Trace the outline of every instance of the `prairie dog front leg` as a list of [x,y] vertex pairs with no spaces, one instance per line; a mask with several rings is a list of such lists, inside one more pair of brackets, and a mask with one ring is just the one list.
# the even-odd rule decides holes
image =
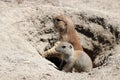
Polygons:
[[72,71],[74,64],[73,62],[67,62],[65,66],[63,67],[62,71],[67,72],[72,72]]
[[58,54],[55,54],[59,52],[56,52],[55,47],[57,47],[61,42],[62,41],[58,41],[54,44],[56,45],[54,46],[50,49],[46,51],[41,53],[42,57],[47,57],[53,55],[51,56],[56,55]]

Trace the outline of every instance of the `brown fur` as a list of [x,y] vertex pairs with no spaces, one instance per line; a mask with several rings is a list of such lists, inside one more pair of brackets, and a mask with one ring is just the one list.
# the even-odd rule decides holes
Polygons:
[[[75,29],[75,27],[73,21],[72,22],[71,18],[68,18],[70,17],[63,15],[59,15],[61,16],[57,16],[53,18],[54,26],[55,30],[59,33],[60,39],[59,43],[65,41],[71,43],[74,47],[75,50],[78,50],[83,51],[83,49],[81,45],[78,37],[77,32]],[[56,55],[55,47],[58,45],[55,45],[55,46],[47,51],[46,51],[40,54],[44,57],[53,56],[51,57],[55,56],[59,58],[61,58],[61,56],[57,54]]]
[[67,42],[62,42],[54,49],[59,53],[57,54],[61,54],[62,55],[62,59],[66,61],[66,65],[64,66],[62,70],[66,72],[72,72],[74,67],[75,71],[80,72],[86,72],[91,71],[91,70],[93,66],[92,67],[92,62],[89,56],[83,51],[78,50],[74,50],[74,47],[72,46],[73,45]]
[[65,41],[71,43],[74,47],[75,50],[83,50],[82,45],[81,47],[80,40],[79,39],[76,31],[75,28],[73,21],[67,16],[63,15],[61,15],[54,18],[54,26],[57,32],[59,32],[60,36],[60,41]]

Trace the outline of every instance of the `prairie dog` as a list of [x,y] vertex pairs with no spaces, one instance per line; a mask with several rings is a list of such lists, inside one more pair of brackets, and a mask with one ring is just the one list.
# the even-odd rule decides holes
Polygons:
[[53,58],[53,56],[56,57],[61,58],[61,55],[55,54],[58,52],[55,51],[55,47],[60,43],[64,41],[67,42],[71,43],[76,51],[77,50],[83,51],[83,49],[80,43],[80,41],[78,37],[77,31],[75,29],[74,24],[71,18],[67,16],[63,15],[60,15],[53,18],[54,28],[59,34],[60,38],[60,39],[56,44],[55,42],[55,46],[54,46],[50,49],[40,54],[44,57],[52,56]]
[[74,67],[75,71],[80,72],[86,72],[91,71],[92,67],[93,67],[92,62],[89,56],[83,51],[78,50],[74,50],[74,47],[72,46],[73,45],[67,42],[61,42],[55,49],[58,53],[62,55],[63,60],[67,61],[66,62],[66,65],[64,66],[62,70],[66,72],[72,72],[72,71]]
[[58,16],[53,19],[54,25],[55,30],[59,33],[60,39],[60,41],[65,41],[71,43],[73,45],[75,50],[83,50],[82,45],[81,47],[80,41],[78,37],[77,30],[76,32],[74,24],[71,18],[67,16],[63,15],[59,15],[61,16]]

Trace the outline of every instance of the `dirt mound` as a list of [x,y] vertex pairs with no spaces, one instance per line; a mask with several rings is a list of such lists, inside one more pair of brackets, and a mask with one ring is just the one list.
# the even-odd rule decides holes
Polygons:
[[[74,80],[78,80],[82,79],[87,80],[99,80],[103,79],[104,80],[111,80],[116,79],[114,80],[119,80],[120,68],[120,54],[119,56],[120,48],[120,19],[119,10],[120,6],[117,5],[120,3],[120,1],[116,0],[115,1],[113,5],[114,6],[109,6],[110,2],[113,3],[114,2],[110,0],[107,4],[108,0],[102,1],[95,0],[93,1],[87,0],[81,1],[83,0],[73,0],[69,1],[70,3],[68,4],[68,0],[62,1],[64,0],[52,0],[54,1],[46,0],[29,0],[31,1],[25,0],[1,0],[0,3],[0,11],[1,9],[0,16],[0,51],[1,51],[0,60],[1,64],[0,65],[0,80],[5,80],[9,79],[14,80],[18,79],[19,80],[24,79],[22,80],[30,79],[53,80],[51,79],[64,80],[70,80],[68,79]],[[91,58],[92,58],[94,65],[95,68],[91,72],[87,73],[65,73],[58,70],[57,71],[58,64],[55,66],[54,64],[40,56],[39,53],[52,47],[54,44],[58,39],[58,34],[54,31],[53,26],[52,19],[54,15],[58,15],[60,14],[64,14],[70,16],[74,22],[76,27],[74,28],[78,31],[81,42],[86,53],[88,53]],[[103,7],[99,5],[104,3]],[[117,13],[113,13],[114,10]],[[54,58],[52,58],[56,60],[58,60]],[[52,62],[56,63],[56,61]],[[113,9],[116,8],[116,10]]]

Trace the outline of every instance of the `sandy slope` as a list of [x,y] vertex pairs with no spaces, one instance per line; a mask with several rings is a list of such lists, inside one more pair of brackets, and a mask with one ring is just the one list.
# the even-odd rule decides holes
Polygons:
[[[22,4],[17,4],[16,0],[1,0],[0,3],[0,80],[119,80],[120,78],[120,43],[120,13],[119,15],[120,1],[118,0],[100,0],[51,0],[23,0]],[[52,42],[57,39],[56,33],[54,33],[53,28],[53,23],[51,22],[52,18],[53,15],[57,15],[62,13],[66,14],[70,16],[71,16],[77,27],[75,28],[78,30],[81,42],[86,51],[90,51],[94,53],[95,53],[96,48],[98,50],[98,54],[101,54],[100,58],[99,56],[95,59],[95,63],[101,63],[98,61],[104,61],[101,56],[104,58],[110,54],[115,54],[111,56],[110,56],[103,65],[93,69],[91,72],[87,73],[65,73],[57,70],[55,65],[49,61],[43,58],[39,55],[38,51],[40,52],[44,50],[46,46],[48,46],[49,45],[48,40]],[[92,34],[93,36],[89,35],[87,34]],[[95,47],[100,47],[98,48]]]

